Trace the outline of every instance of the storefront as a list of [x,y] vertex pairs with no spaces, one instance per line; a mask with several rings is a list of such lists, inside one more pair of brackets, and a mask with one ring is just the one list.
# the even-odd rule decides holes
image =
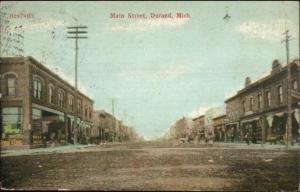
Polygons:
[[32,109],[32,128],[31,132],[32,138],[32,144],[35,145],[41,144],[45,145],[53,143],[62,144],[66,143],[66,135],[65,122],[64,113],[42,106],[35,104],[33,104]]
[[239,122],[234,122],[226,124],[225,133],[226,131],[225,135],[225,138],[226,142],[239,142],[241,139],[241,132],[239,128]]
[[255,144],[256,143],[261,143],[262,141],[262,127],[260,122],[260,118],[259,117],[255,117],[250,119],[244,120],[241,121],[241,141],[244,141],[245,139],[246,133],[249,140],[250,141]]
[[2,120],[1,137],[1,145],[5,146],[12,145],[21,145],[23,144],[22,123],[22,118],[23,114],[22,107],[5,107],[3,108],[2,109]]

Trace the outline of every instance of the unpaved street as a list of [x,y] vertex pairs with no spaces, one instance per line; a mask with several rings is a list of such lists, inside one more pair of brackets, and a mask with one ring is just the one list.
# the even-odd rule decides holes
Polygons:
[[275,191],[282,190],[295,191],[299,188],[300,158],[300,150],[295,150],[248,148],[240,148],[228,146],[181,144],[147,142],[149,143],[132,143],[124,145],[93,146],[79,152],[57,153],[1,157],[1,173],[2,187],[6,188],[29,189],[69,189],[90,190],[94,189],[101,190],[237,190],[268,190]]

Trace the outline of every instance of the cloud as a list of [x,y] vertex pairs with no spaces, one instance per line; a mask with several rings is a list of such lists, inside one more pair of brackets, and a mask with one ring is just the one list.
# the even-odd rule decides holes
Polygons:
[[177,28],[185,24],[186,24],[189,19],[188,18],[176,19],[168,18],[164,18],[166,19],[151,19],[139,20],[131,23],[121,24],[116,24],[110,27],[111,31],[117,32],[118,31],[141,31],[139,32],[146,31],[161,28]]
[[284,19],[281,19],[277,20],[273,20],[268,22],[256,21],[248,21],[243,23],[235,28],[234,30],[250,37],[255,38],[269,40],[279,40],[283,38],[282,34],[285,30],[285,28],[288,28],[292,34],[296,34],[299,33],[299,29],[297,27],[293,22],[289,20],[285,21]]
[[[131,80],[148,80],[153,81],[170,80],[175,79],[186,74],[193,73],[196,69],[186,65],[182,64],[183,65],[174,65],[170,66],[167,68],[163,69],[147,70],[145,69],[141,70],[137,70],[123,71],[116,75],[120,78]],[[194,66],[198,67],[201,65],[196,65]]]

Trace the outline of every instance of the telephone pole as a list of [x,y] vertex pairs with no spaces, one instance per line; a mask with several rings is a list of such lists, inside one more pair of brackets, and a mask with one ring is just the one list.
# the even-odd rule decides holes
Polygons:
[[115,101],[113,97],[112,99],[112,112],[113,118],[112,125],[114,130],[113,141],[114,143],[116,139],[117,130],[116,132],[116,118],[114,114],[114,107]]
[[87,32],[85,29],[88,27],[86,26],[74,26],[70,27],[66,27],[71,31],[66,32],[70,35],[73,35],[71,36],[66,37],[70,39],[75,39],[75,94],[74,98],[75,102],[74,101],[75,107],[75,111],[74,124],[73,122],[74,130],[73,128],[74,134],[74,144],[77,144],[77,132],[78,130],[77,115],[81,114],[80,113],[80,107],[82,106],[78,106],[78,89],[77,85],[78,81],[78,49],[79,51],[78,44],[78,39],[85,39],[88,37],[84,36],[80,36],[80,34],[86,34]]
[[285,35],[285,39],[281,42],[285,42],[286,50],[287,69],[287,113],[288,115],[286,129],[286,145],[287,149],[289,148],[292,142],[292,113],[291,109],[292,107],[291,86],[291,67],[289,61],[289,42],[291,39],[290,40],[289,30],[287,30],[282,34]]

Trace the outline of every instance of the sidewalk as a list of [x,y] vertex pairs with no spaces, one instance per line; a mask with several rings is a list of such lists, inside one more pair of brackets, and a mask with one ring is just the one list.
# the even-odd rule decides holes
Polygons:
[[26,149],[9,150],[5,150],[1,151],[1,157],[13,156],[30,155],[50,154],[53,153],[61,153],[78,152],[83,150],[88,147],[97,146],[93,144],[86,145],[76,144],[78,145],[69,144],[71,145],[57,146],[44,148]]
[[[258,149],[270,149],[279,150],[277,149],[287,150],[287,146],[286,145],[278,144],[274,144],[272,145],[267,143],[263,144],[252,144],[252,143],[248,145],[245,143],[214,143],[215,146],[229,147],[236,148]],[[300,150],[300,146],[298,143],[291,146],[290,145],[288,150]]]

